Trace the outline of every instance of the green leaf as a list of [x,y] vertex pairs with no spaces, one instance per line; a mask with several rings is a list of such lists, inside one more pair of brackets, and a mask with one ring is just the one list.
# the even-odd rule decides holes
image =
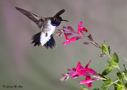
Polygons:
[[103,43],[102,46],[101,53],[104,54],[105,54],[105,53],[107,50],[105,45]]
[[111,69],[116,68],[119,66],[118,63],[114,62],[116,61],[111,61],[110,66],[113,68]]
[[109,78],[105,81],[104,82],[101,87],[103,89],[107,90],[112,83],[111,79]]
[[95,90],[101,90],[98,88],[96,89],[92,89]]
[[118,81],[117,84],[114,85],[114,89],[117,90],[125,90],[124,85],[120,83],[122,82]]
[[110,66],[111,64],[111,62],[107,60],[107,62]]
[[112,68],[109,69],[108,66],[102,73],[102,75],[107,75],[111,72]]
[[106,48],[107,46],[107,45],[105,41],[104,42]]
[[127,83],[125,83],[125,87],[127,88]]
[[123,77],[121,73],[119,72],[117,72],[117,76],[118,76],[120,80],[123,80]]
[[109,45],[108,47],[108,51],[110,55],[111,50]]
[[111,69],[115,68],[119,65],[113,60],[111,62],[107,61]]
[[105,79],[107,79],[107,77],[101,74],[99,74],[99,76]]
[[81,90],[90,90],[86,88],[82,86],[81,86]]
[[113,57],[114,60],[117,64],[119,62],[119,58],[117,54],[114,52]]
[[108,66],[102,73],[102,75],[106,75],[110,73],[112,69],[116,68],[118,65],[116,62],[112,61],[111,62],[107,61],[109,65]]
[[124,67],[124,71],[123,71],[127,77],[127,69],[125,68],[125,64],[122,66]]

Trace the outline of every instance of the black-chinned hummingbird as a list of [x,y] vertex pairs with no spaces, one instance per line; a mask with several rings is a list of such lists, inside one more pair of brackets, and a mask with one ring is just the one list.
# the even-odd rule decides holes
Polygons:
[[32,41],[33,39],[32,43],[34,43],[34,46],[43,46],[47,48],[50,47],[51,49],[55,47],[56,46],[55,41],[53,37],[53,34],[56,28],[56,27],[60,25],[61,21],[67,21],[68,23],[68,20],[63,20],[60,16],[61,14],[65,12],[65,10],[63,9],[58,12],[55,16],[51,17],[47,17],[45,18],[40,16],[36,14],[20,8],[16,7],[15,8],[25,15],[34,22],[36,23],[39,28],[41,28],[41,32],[38,33],[33,36]]

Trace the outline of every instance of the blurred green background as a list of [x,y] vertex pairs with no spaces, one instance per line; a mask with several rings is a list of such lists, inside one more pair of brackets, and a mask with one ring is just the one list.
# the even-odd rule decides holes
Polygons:
[[[66,10],[64,14],[62,14],[63,19],[69,20],[69,22],[62,22],[60,26],[56,30],[60,29],[64,26],[72,26],[77,31],[79,21],[83,21],[83,26],[88,29],[88,33],[92,34],[94,41],[101,45],[105,40],[109,46],[111,46],[112,53],[115,51],[119,51],[122,55],[126,57],[127,49],[127,8],[127,0],[0,0],[0,90],[80,90],[80,86],[78,82],[83,80],[86,78],[82,77],[72,80],[71,78],[65,82],[61,82],[59,79],[62,74],[67,72],[67,69],[71,68],[76,67],[78,62],[81,62],[84,67],[91,59],[92,61],[89,67],[94,69],[96,72],[101,73],[106,67],[107,62],[108,58],[106,57],[101,58],[97,56],[100,54],[100,49],[99,49],[92,45],[87,46],[82,44],[88,40],[84,39],[77,41],[65,46],[61,44],[65,41],[65,36],[57,37],[54,33],[54,37],[58,48],[52,49],[47,49],[39,47],[35,47],[31,44],[31,40],[32,36],[40,31],[40,30],[34,23],[21,13],[14,8],[19,7],[46,17],[54,16],[59,10],[64,9]],[[92,83],[92,87],[89,89],[91,90],[96,87],[100,87],[102,81],[97,81]],[[19,85],[24,87],[19,89],[9,88],[3,88],[3,85],[8,86]],[[123,68],[122,65],[127,63],[120,56],[120,67]],[[109,75],[113,81],[116,77],[111,73]],[[109,89],[112,90],[113,86]],[[86,85],[81,85],[86,87]],[[87,35],[89,34],[84,34]]]

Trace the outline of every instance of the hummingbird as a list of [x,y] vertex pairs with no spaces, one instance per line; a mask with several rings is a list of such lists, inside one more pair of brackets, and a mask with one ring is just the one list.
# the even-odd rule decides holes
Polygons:
[[47,48],[47,50],[50,46],[51,49],[55,47],[56,46],[55,41],[53,37],[53,33],[55,32],[56,27],[60,25],[61,21],[65,21],[68,22],[68,20],[65,20],[60,17],[60,15],[64,13],[66,11],[63,9],[58,12],[52,17],[47,17],[45,18],[29,11],[22,9],[18,7],[15,7],[16,9],[26,16],[31,20],[36,23],[36,24],[41,30],[40,32],[34,35],[33,34],[32,40],[32,44],[34,44],[34,46],[43,46]]

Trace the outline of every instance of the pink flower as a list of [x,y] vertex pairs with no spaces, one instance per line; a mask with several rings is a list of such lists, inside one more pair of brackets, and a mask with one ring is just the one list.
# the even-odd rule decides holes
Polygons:
[[[78,84],[85,84],[89,87],[91,87],[93,81],[95,81],[101,79],[100,77],[93,69],[89,68],[88,67],[91,61],[90,59],[89,63],[84,67],[80,65],[82,64],[79,62],[78,61],[78,66],[77,64],[76,68],[72,68],[72,70],[68,69],[68,72],[70,73],[62,74],[62,77],[60,79],[61,81],[65,81],[69,79],[69,76],[72,76],[72,80],[73,79],[77,78],[81,76],[85,76],[85,80],[79,82]],[[97,77],[95,78],[93,78],[92,80],[91,76]]]
[[85,31],[85,32],[89,31],[80,25],[82,25],[82,20],[79,24],[78,28],[78,32],[79,34],[83,34],[81,30]]
[[89,68],[88,67],[91,61],[90,59],[90,61],[86,66],[85,68],[81,66],[81,63],[79,61],[77,67],[76,68],[72,68],[72,72],[69,68],[68,70],[72,76],[72,79],[74,79],[80,76],[89,76],[90,74],[88,73],[95,74],[96,73],[93,69]]
[[70,40],[67,36],[66,33],[64,33],[66,40],[67,41],[62,44],[65,45],[66,45],[77,40],[83,38],[81,37],[72,37]]
[[97,78],[91,79],[91,77],[90,76],[86,76],[85,80],[84,81],[80,81],[79,84],[85,84],[89,87],[91,87],[93,81],[100,80]]
[[[81,63],[79,61],[77,66],[76,69],[75,68],[72,68],[72,71],[70,69],[67,70],[70,72],[71,75],[72,75],[72,79],[78,78],[79,76],[85,76],[86,75],[86,72],[84,70],[81,70]],[[72,71],[73,71],[73,72]],[[75,73],[74,73],[75,72]]]
[[93,81],[98,80],[97,78],[93,79],[91,79],[91,74],[94,75],[99,76],[93,69],[89,68],[88,67],[91,61],[90,59],[89,63],[84,67],[86,68],[82,67],[80,62],[78,62],[78,64],[76,68],[72,68],[72,72],[69,68],[68,70],[71,76],[72,76],[72,80],[73,79],[77,78],[81,76],[86,76],[85,80],[84,81],[80,81],[79,84],[85,84],[89,87],[91,87]]
[[91,59],[88,64],[87,64],[85,68],[81,67],[82,69],[83,70],[84,70],[89,73],[94,74],[96,73],[93,69],[89,68],[88,67],[91,61]]
[[92,80],[90,76],[86,76],[85,80],[84,81],[80,81],[79,84],[85,84],[89,87],[91,87],[92,83]]

